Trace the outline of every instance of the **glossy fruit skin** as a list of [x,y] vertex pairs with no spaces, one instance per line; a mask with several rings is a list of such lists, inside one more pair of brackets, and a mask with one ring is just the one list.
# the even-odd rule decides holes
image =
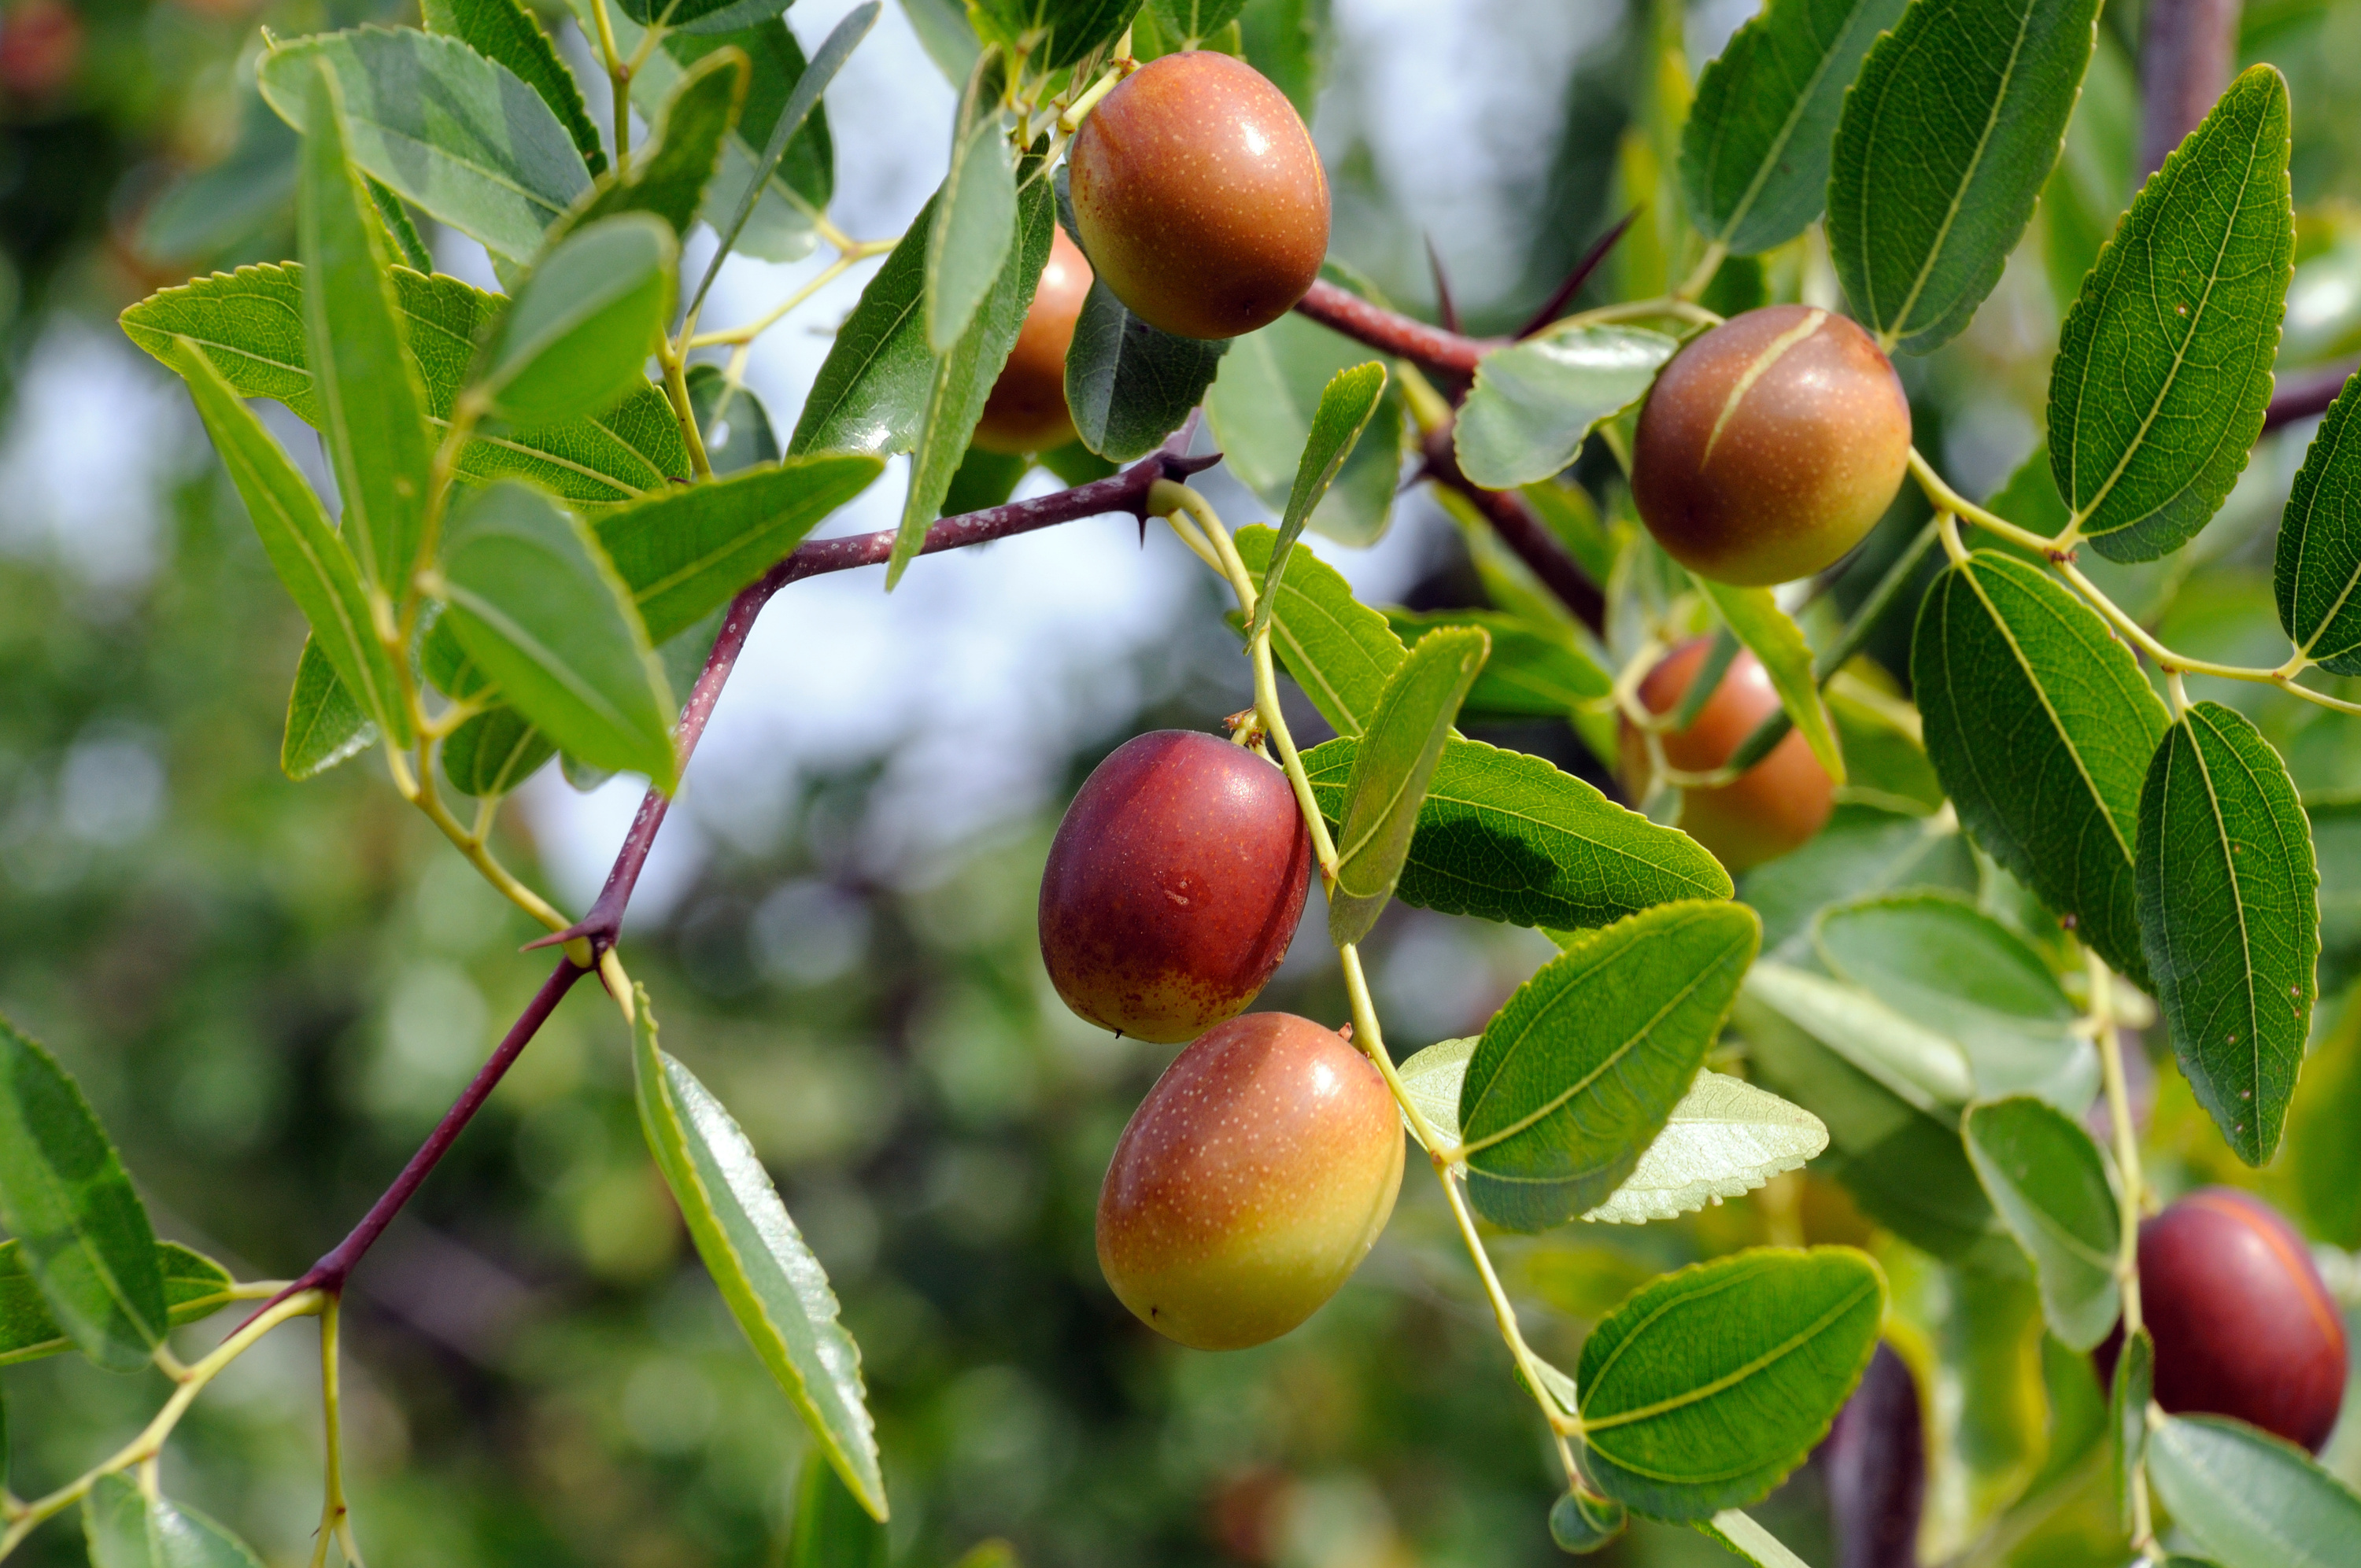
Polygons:
[[1116,1295],[1141,1321],[1180,1343],[1205,1350],[1236,1349],[1264,1343],[1298,1326],[1336,1291],[1366,1255],[1391,1213],[1404,1163],[1404,1132],[1398,1111],[1377,1069],[1337,1033],[1293,1014],[1257,1012],[1220,1025],[1177,1057],[1137,1108],[1116,1146],[1100,1197],[1095,1234],[1102,1270]]
[[1639,420],[1633,456],[1633,495],[1642,518],[1667,554],[1704,576],[1736,586],[1771,586],[1815,574],[1839,560],[1863,538],[1893,499],[1906,470],[1912,424],[1906,398],[1887,357],[1861,328],[1844,318],[1803,305],[1778,305],[1745,313],[1688,342],[1661,371]]
[[[1789,852],[1812,839],[1826,823],[1833,807],[1833,784],[1800,732],[1792,729],[1761,761],[1725,786],[1686,790],[1678,826],[1735,873]],[[1752,652],[1741,650],[1687,729],[1660,737],[1665,764],[1685,773],[1708,773],[1725,764],[1760,722],[1781,707],[1766,673]],[[1653,669],[1639,686],[1639,699],[1651,713],[1666,714],[1678,707],[1710,648],[1710,639],[1699,638],[1677,647]],[[1648,789],[1649,761],[1643,736],[1627,718],[1621,723],[1620,774],[1635,800]]]
[[[2242,1420],[2317,1453],[2334,1429],[2346,1380],[2347,1345],[2343,1321],[2301,1236],[2284,1218],[2264,1202],[2235,1190],[2209,1188],[2186,1196],[2141,1225],[2138,1252],[2143,1318],[2155,1344],[2154,1396],[2168,1413],[2214,1413]],[[2100,1359],[2111,1371],[2116,1342],[2109,1342]]]
[[1081,250],[1060,227],[1053,233],[1052,248],[1009,359],[994,386],[972,441],[975,446],[998,454],[1029,454],[1050,450],[1074,441],[1076,433],[1065,395],[1065,362],[1076,324],[1093,274]]
[[1224,53],[1199,50],[1164,56],[1146,65],[1109,93],[1082,123],[1070,153],[1071,192],[1080,236],[1100,278],[1136,316],[1169,333],[1199,339],[1232,338],[1268,324],[1293,306],[1315,280],[1328,247],[1330,189],[1309,132],[1284,94],[1253,68]]
[[1060,996],[1078,1015],[1118,1033],[1159,1043],[1185,1042],[1246,1007],[1281,961],[1301,916],[1312,866],[1308,836],[1287,779],[1278,767],[1243,748],[1202,732],[1165,730],[1135,737],[1103,762],[1080,789],[1059,828],[1043,871],[1038,926],[1045,965]]

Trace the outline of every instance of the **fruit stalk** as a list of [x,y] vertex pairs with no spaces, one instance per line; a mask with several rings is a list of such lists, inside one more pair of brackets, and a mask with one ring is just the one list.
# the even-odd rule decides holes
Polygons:
[[[2122,1306],[2123,1332],[2126,1341],[2143,1328],[2137,1251],[2143,1182],[2136,1132],[2133,1122],[2112,992],[2113,977],[2103,959],[2085,949],[2089,991],[2089,1018],[2099,1052],[2120,1184],[2121,1239],[2114,1268]],[[2145,1468],[2134,1471],[2130,1484],[2135,1549],[2145,1550],[2154,1532]]]

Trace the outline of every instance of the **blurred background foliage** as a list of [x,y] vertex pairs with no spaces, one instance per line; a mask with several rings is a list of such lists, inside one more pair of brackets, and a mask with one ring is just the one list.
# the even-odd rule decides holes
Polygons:
[[[359,763],[298,787],[275,767],[301,624],[163,376],[112,338],[115,310],[192,272],[288,254],[293,140],[251,90],[258,37],[411,16],[373,0],[0,0],[0,1010],[59,1051],[116,1135],[162,1229],[256,1277],[291,1275],[335,1239],[398,1166],[540,979],[524,926]],[[1142,728],[1211,725],[1248,699],[1212,583],[1161,547],[1150,565],[1186,583],[1146,632],[1093,649],[1089,719],[1024,734],[1038,778],[982,811],[894,783],[922,736],[894,733],[768,778],[762,831],[710,834],[628,944],[676,1050],[742,1118],[842,1297],[883,1429],[898,1563],[946,1563],[981,1536],[1006,1535],[1027,1563],[1510,1564],[1549,1562],[1550,1461],[1429,1183],[1409,1182],[1393,1228],[1351,1288],[1306,1328],[1257,1352],[1210,1357],[1156,1340],[1100,1283],[1091,1215],[1114,1138],[1168,1053],[1104,1037],[1057,1005],[1035,950],[1032,900],[1055,809],[1103,753]],[[361,1541],[379,1564],[768,1564],[782,1561],[802,1433],[719,1303],[640,1145],[620,1021],[587,988],[568,1002],[352,1287],[347,1388]],[[1435,236],[1472,331],[1513,326],[1613,217],[1643,209],[1610,275],[1649,291],[1665,112],[1752,4],[1253,0],[1244,36],[1315,115],[1339,199],[1334,252],[1412,308],[1434,308],[1425,243]],[[1787,1177],[1751,1199],[1639,1231],[1579,1226],[1497,1249],[1543,1353],[1570,1365],[1587,1324],[1648,1273],[1751,1241],[1853,1240],[1875,1246],[1897,1285],[1894,1337],[1919,1375],[1932,1441],[1929,1539],[1964,1546],[2008,1497],[2054,1487],[2061,1505],[1985,1560],[2065,1565],[2105,1561],[2090,1369],[2046,1342],[2023,1277],[1938,1263],[1872,1230],[1832,1183]],[[2036,440],[2058,315],[2135,181],[2136,5],[2108,5],[2099,59],[2038,222],[1971,332],[1907,367],[1921,439],[1970,494],[1995,489]],[[2284,366],[2343,364],[2361,334],[2361,3],[2256,0],[2242,47],[2292,79],[2302,241]],[[318,1486],[316,1364],[301,1329],[248,1355],[181,1430],[168,1484],[286,1564],[306,1560]],[[2269,634],[2269,527],[2311,428],[2267,438],[2238,495],[2193,551],[2108,586],[2192,653],[2253,659],[2235,640]],[[1396,1051],[1472,1031],[1550,949],[1537,935],[1395,907],[1372,947]],[[61,1480],[145,1420],[159,1388],[62,1358],[5,1373],[19,1492]],[[942,25],[940,0],[915,0],[897,69],[836,88],[840,191],[887,164],[850,129],[909,115],[921,197],[939,168],[950,93],[915,41]],[[1378,555],[1320,549],[1416,609],[1479,602],[1486,587],[1448,521],[1416,499]],[[2331,1242],[2361,1242],[2284,1171],[2237,1168],[2169,1072],[2153,1128],[2167,1190],[2205,1179],[2260,1184]],[[2230,693],[2271,729],[2312,803],[2361,799],[2361,729],[2246,686]],[[2361,818],[2322,820],[2332,1012],[2361,953]],[[618,823],[568,817],[555,784],[509,818],[505,853],[607,855]],[[1267,1003],[1327,1019],[1343,1014],[1316,908]],[[1838,1561],[1817,1464],[1763,1511],[1808,1561]],[[1698,1536],[1642,1524],[1602,1561],[1666,1565],[1726,1560]],[[1606,782],[1565,724],[1492,734]],[[26,1561],[81,1562],[77,1532],[51,1527]],[[809,42],[834,16],[807,0],[788,19]],[[2328,1460],[2361,1479],[2352,1420]],[[1027,630],[983,620],[973,634],[1022,646]]]

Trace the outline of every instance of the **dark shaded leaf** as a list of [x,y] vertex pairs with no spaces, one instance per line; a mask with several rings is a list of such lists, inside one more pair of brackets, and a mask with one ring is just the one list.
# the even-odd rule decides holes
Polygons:
[[742,51],[725,47],[701,58],[685,72],[664,105],[652,144],[640,151],[616,178],[601,180],[550,228],[552,243],[600,219],[630,212],[653,213],[685,241],[700,211],[706,188],[717,170],[723,145],[743,107],[752,70]]
[[2147,1473],[2176,1524],[2224,1568],[2335,1568],[2351,1561],[2355,1542],[2361,1538],[2361,1498],[2292,1445],[2234,1420],[2204,1416],[2167,1418],[2149,1438]]
[[454,790],[471,797],[496,797],[512,791],[555,755],[555,745],[513,708],[495,707],[467,719],[443,741],[440,755],[443,773]]
[[1132,315],[1104,282],[1094,280],[1078,319],[1067,357],[1066,395],[1081,439],[1091,451],[1119,464],[1145,455],[1181,423],[1213,384],[1230,340],[1205,341],[1170,334]]
[[2355,410],[2361,402],[2361,376],[2349,379],[2327,411],[2296,477],[2281,521],[2276,551],[2275,588],[2280,624],[2299,651],[2338,674],[2361,674],[2361,427],[2356,427]]
[[[22,1240],[0,1241],[0,1365],[15,1365],[73,1348],[42,1296],[40,1284],[27,1264]],[[233,1278],[220,1265],[176,1243],[157,1243],[156,1252],[167,1317],[172,1327],[202,1320],[232,1301]]]
[[307,636],[291,695],[280,764],[288,778],[301,783],[375,745],[380,734],[376,724],[357,704],[315,641]]

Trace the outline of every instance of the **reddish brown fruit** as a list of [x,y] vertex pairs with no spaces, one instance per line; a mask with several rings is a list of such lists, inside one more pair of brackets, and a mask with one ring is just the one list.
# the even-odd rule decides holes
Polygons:
[[1202,1349],[1237,1349],[1263,1343],[1296,1327],[1328,1299],[1357,1266],[1389,1218],[1404,1164],[1404,1132],[1394,1102],[1376,1068],[1335,1032],[1293,1014],[1252,1014],[1215,1027],[1175,1059],[1135,1113],[1117,1146],[1100,1197],[1096,1234],[1101,1269],[1118,1297],[1141,1321],[1183,1344]]
[[[1678,826],[1735,872],[1791,851],[1816,836],[1833,809],[1833,784],[1800,733],[1792,729],[1766,756],[1727,785],[1686,790]],[[1682,773],[1708,773],[1723,766],[1761,721],[1780,708],[1779,699],[1758,659],[1741,649],[1686,729],[1660,736],[1664,762]],[[1702,637],[1681,645],[1656,665],[1639,686],[1639,698],[1651,714],[1668,714],[1679,707],[1711,644]],[[1620,770],[1627,788],[1636,800],[1651,787],[1649,753],[1642,732],[1627,719],[1622,722]]]
[[1168,729],[1134,738],[1099,764],[1070,806],[1051,847],[1043,874],[1038,921],[1045,965],[1060,994],[1079,1015],[1115,1031],[1161,1044],[1185,1041],[1246,1007],[1281,961],[1301,916],[1310,876],[1310,845],[1293,795],[1281,770],[1252,752],[1208,734]]
[[1134,315],[1169,333],[1201,339],[1227,339],[1260,328],[1290,309],[1315,280],[1327,248],[1331,202],[1323,170],[1307,129],[1284,94],[1249,65],[1217,51],[1192,51],[1159,57],[1120,83],[1091,112],[1074,138],[1070,157],[1071,192],[1080,235],[1099,277]]
[[1857,324],[1816,308],[1783,304],[1744,313],[1687,343],[1660,373],[1639,421],[1632,464],[1633,496],[1642,519],[1666,553],[1702,576],[1738,586],[1768,586],[1812,575],[1835,563],[1861,541],[1893,500],[1906,469],[1912,423],[1905,396],[1887,357]]
[[[2141,1224],[2138,1260],[2143,1320],[2155,1343],[2154,1398],[2170,1414],[2206,1413],[2235,1417],[2317,1453],[2334,1430],[2346,1381],[2347,1346],[2343,1321],[2301,1236],[2274,1209],[2247,1194],[2228,1189],[2202,1189]],[[2101,1347],[2101,1366],[2111,1375],[2120,1337]]]
[[1076,439],[1064,389],[1065,364],[1076,323],[1093,280],[1092,268],[1061,227],[1053,233],[1052,248],[1014,348],[992,390],[972,442],[985,451],[1005,454],[1029,454],[1051,450]]

